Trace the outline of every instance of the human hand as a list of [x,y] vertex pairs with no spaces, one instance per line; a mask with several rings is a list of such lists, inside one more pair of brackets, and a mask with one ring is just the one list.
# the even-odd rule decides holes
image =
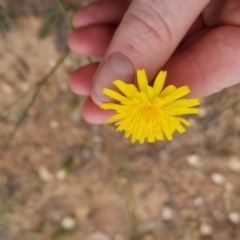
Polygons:
[[100,56],[104,58],[101,63],[93,63],[80,68],[73,73],[70,83],[72,89],[75,93],[88,96],[82,109],[83,115],[88,122],[96,124],[107,122],[107,118],[114,113],[100,109],[99,105],[111,99],[102,93],[103,88],[115,88],[112,82],[116,79],[120,79],[129,83],[134,81],[136,69],[145,68],[150,80],[162,69],[168,70],[167,84],[173,84],[178,87],[184,85],[188,85],[192,91],[191,97],[202,98],[240,82],[240,0],[184,0],[180,1],[152,0],[100,0],[82,9],[76,13],[73,19],[73,24],[76,29],[69,39],[69,46],[71,50],[79,54]]

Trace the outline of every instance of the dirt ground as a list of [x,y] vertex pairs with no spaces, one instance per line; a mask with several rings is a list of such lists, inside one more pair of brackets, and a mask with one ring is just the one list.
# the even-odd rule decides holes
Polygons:
[[[0,240],[45,240],[58,239],[81,240],[198,240],[202,239],[221,240],[240,240],[240,86],[236,86],[203,100],[199,116],[190,119],[192,125],[184,135],[176,135],[174,141],[140,145],[131,143],[120,134],[116,133],[113,125],[94,126],[86,123],[82,118],[80,108],[83,98],[76,96],[69,90],[68,82],[71,72],[79,66],[87,63],[87,58],[70,54],[41,91],[28,116],[7,149],[5,145],[17,120],[31,100],[30,94],[0,119]],[[37,38],[44,19],[40,16],[29,16],[15,20],[13,29],[2,36],[0,40],[0,110],[10,103],[50,71],[62,54],[56,48],[56,35],[52,34],[43,40]]]

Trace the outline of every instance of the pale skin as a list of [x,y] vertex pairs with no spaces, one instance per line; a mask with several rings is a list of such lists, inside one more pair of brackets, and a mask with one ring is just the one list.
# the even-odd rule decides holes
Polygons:
[[168,71],[166,85],[173,84],[177,86],[188,85],[192,91],[189,97],[198,98],[203,98],[240,82],[240,0],[234,0],[145,0],[100,0],[78,11],[73,18],[73,24],[76,29],[69,39],[69,46],[72,51],[79,54],[99,56],[103,57],[102,62],[89,64],[76,70],[72,75],[70,82],[71,89],[77,94],[87,96],[82,111],[85,120],[94,124],[106,123],[108,118],[114,112],[101,110],[99,106],[110,99],[101,92],[104,87],[115,89],[111,81],[121,79],[128,83],[134,82],[135,69],[145,69],[151,82],[161,69]]

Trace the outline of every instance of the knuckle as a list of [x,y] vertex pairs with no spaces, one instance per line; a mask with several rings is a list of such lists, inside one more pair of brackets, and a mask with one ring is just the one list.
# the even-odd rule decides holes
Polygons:
[[148,48],[148,50],[157,51],[155,50],[164,47],[162,46],[168,45],[172,38],[172,32],[170,28],[169,24],[164,18],[160,12],[158,12],[158,9],[154,9],[154,6],[150,6],[147,3],[146,6],[139,7],[128,13],[127,17],[123,19],[123,24],[129,29],[127,38],[134,39],[134,44],[136,44],[135,48],[145,49]]

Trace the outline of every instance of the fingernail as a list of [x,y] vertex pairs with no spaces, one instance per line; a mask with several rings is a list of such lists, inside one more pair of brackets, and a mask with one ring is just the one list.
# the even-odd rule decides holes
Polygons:
[[134,69],[132,62],[124,55],[118,52],[115,52],[110,55],[105,62],[102,63],[99,69],[94,77],[93,82],[92,91],[91,95],[93,100],[97,105],[101,105],[103,102],[107,102],[110,101],[110,98],[102,93],[103,89],[103,88],[107,88],[115,90],[117,89],[115,85],[113,83],[114,80],[119,79],[127,83],[130,83],[134,81],[135,70]]

